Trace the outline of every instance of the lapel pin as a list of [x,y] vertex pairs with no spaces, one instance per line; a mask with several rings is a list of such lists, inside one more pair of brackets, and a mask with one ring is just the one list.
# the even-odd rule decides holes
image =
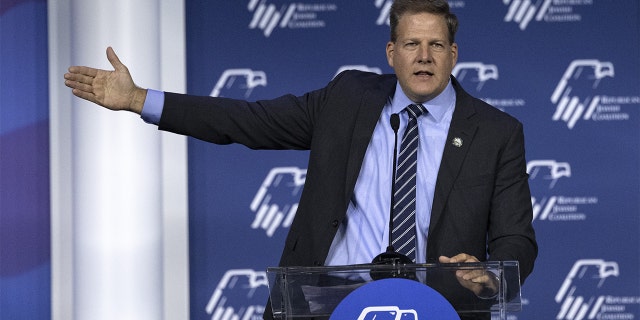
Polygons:
[[461,138],[457,137],[455,137],[454,139],[453,137],[452,144],[456,147],[461,147],[463,144],[463,140]]

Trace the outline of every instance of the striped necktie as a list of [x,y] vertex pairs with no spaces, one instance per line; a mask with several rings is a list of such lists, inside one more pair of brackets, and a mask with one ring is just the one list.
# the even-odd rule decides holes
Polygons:
[[408,124],[403,136],[396,171],[393,216],[393,229],[392,233],[393,239],[393,246],[397,252],[405,255],[415,263],[416,239],[416,223],[415,219],[416,207],[416,191],[417,157],[419,143],[418,126],[417,118],[428,110],[422,105],[413,104],[405,108],[409,116]]

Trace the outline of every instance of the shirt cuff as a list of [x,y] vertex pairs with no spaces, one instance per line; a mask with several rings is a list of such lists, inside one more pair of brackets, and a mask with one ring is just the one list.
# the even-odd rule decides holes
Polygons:
[[147,123],[158,125],[159,124],[164,104],[164,92],[151,89],[147,89],[147,93],[146,97],[141,114],[141,118]]

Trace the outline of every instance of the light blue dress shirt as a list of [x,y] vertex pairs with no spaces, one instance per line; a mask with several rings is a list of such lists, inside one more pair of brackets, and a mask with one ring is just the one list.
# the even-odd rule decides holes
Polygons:
[[[403,109],[413,103],[404,93],[397,83],[395,94],[385,105],[374,130],[372,138],[368,146],[351,201],[347,210],[346,218],[339,228],[331,246],[325,265],[344,265],[370,263],[374,257],[385,251],[388,244],[388,229],[393,158],[394,134],[390,124],[390,115],[398,112],[400,116],[400,128],[398,132],[398,150],[409,117]],[[423,104],[429,112],[418,119],[420,141],[418,160],[416,215],[417,223],[416,263],[426,263],[426,243],[436,180],[456,100],[455,91],[450,81],[444,91],[434,99]],[[148,89],[141,116],[146,123],[158,124],[163,110],[164,92]]]
[[[351,201],[347,210],[346,218],[339,228],[331,246],[325,265],[344,265],[370,263],[374,257],[385,251],[389,243],[389,227],[394,139],[394,134],[390,124],[390,115],[399,112],[401,122],[398,134],[398,153],[400,148],[400,142],[408,121],[408,114],[403,109],[413,102],[404,93],[397,83],[395,94],[385,105],[374,130],[372,138],[368,146]],[[450,81],[445,90],[435,98],[423,104],[429,113],[421,116],[418,119],[420,145],[418,153],[416,216],[417,237],[416,246],[416,263],[426,263],[426,243],[436,180],[455,104],[455,92]]]
[[147,95],[143,107],[141,114],[141,117],[145,122],[158,125],[160,121],[164,103],[164,92],[151,89],[147,89]]

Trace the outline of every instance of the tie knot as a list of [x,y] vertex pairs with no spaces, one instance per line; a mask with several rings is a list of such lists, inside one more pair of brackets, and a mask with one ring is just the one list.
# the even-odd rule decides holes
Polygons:
[[412,104],[408,106],[407,105],[406,109],[410,117],[417,119],[417,118],[428,111],[426,109],[423,105],[419,104]]

